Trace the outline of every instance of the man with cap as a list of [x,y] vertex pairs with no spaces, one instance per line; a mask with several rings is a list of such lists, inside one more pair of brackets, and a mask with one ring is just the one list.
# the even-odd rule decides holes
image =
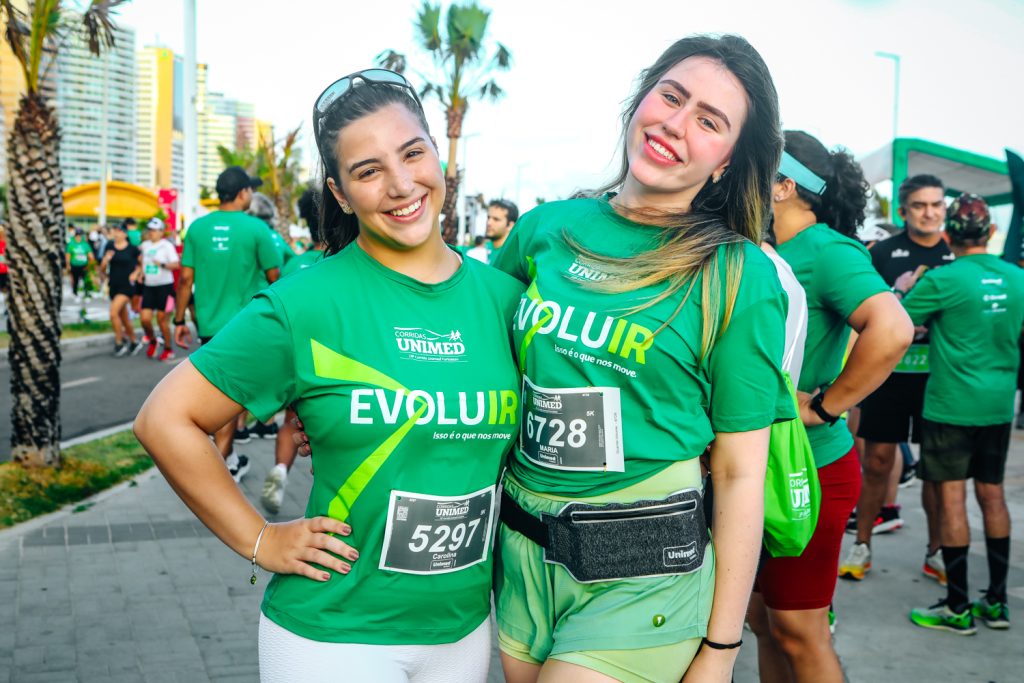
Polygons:
[[[146,355],[166,362],[174,359],[174,355],[170,342],[171,336],[167,316],[168,304],[175,296],[173,271],[180,267],[178,255],[174,245],[165,238],[165,224],[160,218],[154,217],[146,225],[146,239],[140,246],[139,262],[141,267],[143,284],[140,322],[145,332],[145,337],[148,341]],[[159,335],[155,333],[152,322],[154,310],[160,331]],[[160,345],[164,347],[157,357]]]
[[[184,317],[194,285],[197,331],[201,343],[206,343],[262,288],[278,279],[280,273],[281,257],[264,222],[245,213],[252,201],[253,190],[262,184],[259,178],[251,177],[240,166],[230,166],[218,176],[216,187],[220,202],[219,209],[192,222],[185,238],[175,318],[175,342],[185,348],[193,341]],[[235,421],[231,420],[215,434],[215,440],[235,480],[239,481],[249,468],[247,456],[233,454],[233,441]]]
[[[947,596],[931,607],[913,608],[909,617],[915,625],[967,635],[976,633],[975,618],[992,628],[1008,629],[1007,585],[1010,521],[1002,485],[1011,432],[1019,358],[1016,347],[1024,321],[1024,270],[987,252],[987,244],[995,229],[983,198],[963,193],[948,206],[944,236],[957,259],[941,269],[928,271],[916,284],[914,274],[902,275],[895,285],[897,295],[913,286],[902,302],[915,324],[929,327],[931,338],[930,374],[925,391],[919,476],[925,481],[937,483],[940,505],[940,537],[947,578]],[[966,507],[966,480],[973,477],[976,496],[983,515],[990,580],[983,597],[972,604],[968,597],[967,566],[970,538]]]

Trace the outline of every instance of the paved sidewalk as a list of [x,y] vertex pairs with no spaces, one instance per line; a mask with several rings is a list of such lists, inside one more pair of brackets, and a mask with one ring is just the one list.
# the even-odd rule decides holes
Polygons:
[[[210,681],[258,681],[256,634],[259,604],[268,576],[262,573],[256,586],[249,586],[249,563],[228,550],[196,521],[154,468],[78,513],[61,512],[0,533],[0,683],[132,681],[199,683]],[[1010,578],[1013,629],[1005,633],[982,629],[973,639],[914,628],[905,617],[911,606],[929,604],[942,594],[941,588],[919,574],[925,541],[924,520],[918,501],[920,486],[900,491],[907,527],[892,535],[875,538],[874,570],[862,584],[840,583],[835,600],[839,618],[836,642],[850,681],[857,683],[900,681],[1008,682],[1024,680],[1024,517],[1024,433],[1015,432],[1007,485],[1015,527]],[[238,449],[251,457],[254,466],[242,484],[249,499],[258,501],[263,478],[272,463],[273,440],[254,440]],[[299,460],[293,470],[279,520],[301,516],[311,481],[308,461]],[[970,570],[972,591],[985,585],[987,574],[979,519],[975,514]],[[756,681],[756,648],[749,632],[736,670],[736,683]],[[495,656],[489,681],[503,680]]]

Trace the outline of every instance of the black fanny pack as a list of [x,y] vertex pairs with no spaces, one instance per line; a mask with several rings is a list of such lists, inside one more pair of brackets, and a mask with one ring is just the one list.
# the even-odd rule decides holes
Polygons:
[[585,583],[618,579],[689,573],[699,570],[703,565],[706,546],[710,539],[700,490],[687,488],[661,500],[646,500],[625,504],[594,505],[576,502],[567,503],[556,515],[544,513],[539,518],[523,509],[508,493],[503,491],[500,518],[509,528],[522,534],[543,548],[545,562],[562,565],[576,581]]

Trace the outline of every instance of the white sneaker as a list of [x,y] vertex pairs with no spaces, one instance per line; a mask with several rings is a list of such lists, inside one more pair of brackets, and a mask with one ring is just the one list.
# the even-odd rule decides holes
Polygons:
[[250,465],[248,457],[244,455],[238,455],[237,460],[233,465],[229,463],[228,466],[232,477],[236,483],[240,482],[242,478],[250,469]]
[[264,508],[272,514],[278,513],[282,504],[287,478],[286,472],[282,467],[274,466],[269,472],[266,477],[263,486],[261,501]]
[[846,557],[839,567],[838,576],[842,578],[859,581],[863,579],[865,575],[871,568],[871,554],[870,547],[864,543],[855,543],[850,549]]
[[934,579],[941,585],[945,586],[947,583],[947,576],[941,549],[941,547],[931,554],[926,553],[925,559],[922,568],[922,573],[927,577]]

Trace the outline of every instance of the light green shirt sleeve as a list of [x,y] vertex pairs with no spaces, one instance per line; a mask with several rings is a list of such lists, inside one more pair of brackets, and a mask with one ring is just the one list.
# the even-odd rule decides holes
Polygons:
[[[259,294],[206,344],[190,355],[190,361],[202,375],[227,396],[247,409],[260,421],[265,421],[296,399],[295,350],[290,326],[283,305],[274,293],[266,291]],[[260,340],[258,347],[252,345],[254,339]]]

